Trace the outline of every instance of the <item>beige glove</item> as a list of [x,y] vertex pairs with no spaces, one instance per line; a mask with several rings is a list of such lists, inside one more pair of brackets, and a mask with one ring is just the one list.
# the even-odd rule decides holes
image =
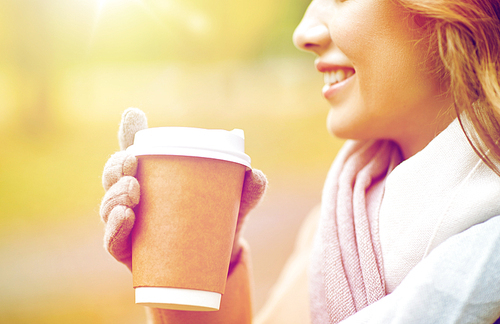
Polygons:
[[[121,150],[110,157],[105,166],[102,178],[103,186],[106,191],[100,207],[100,215],[105,224],[104,246],[114,258],[123,263],[131,270],[131,243],[130,234],[134,225],[135,217],[133,209],[139,202],[140,196],[140,189],[139,184],[135,177],[137,169],[137,158],[124,150],[133,143],[135,132],[148,127],[145,114],[137,108],[129,108],[123,114],[118,136]],[[243,187],[234,243],[231,258],[230,268],[237,263],[241,252],[240,233],[246,216],[259,202],[265,193],[267,185],[267,179],[261,171],[253,169],[246,172]]]

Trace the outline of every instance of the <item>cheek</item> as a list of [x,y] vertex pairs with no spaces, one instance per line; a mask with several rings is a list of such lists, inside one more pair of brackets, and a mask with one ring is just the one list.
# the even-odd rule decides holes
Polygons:
[[358,1],[350,1],[346,2],[335,9],[329,22],[329,26],[330,34],[333,44],[341,50],[351,61],[354,64],[360,63],[374,53],[373,50],[380,38],[382,38],[390,24],[387,20],[388,13],[387,2],[391,2],[391,0],[362,0]]
[[424,87],[420,86],[415,89],[415,85],[426,83],[426,77],[422,71],[427,70],[423,64],[422,45],[419,49],[415,44],[417,39],[408,26],[407,13],[390,1],[384,1],[366,0],[347,3],[343,8],[338,10],[329,25],[333,43],[344,53],[353,65],[358,76],[359,95],[363,96],[363,101],[370,105],[376,102],[383,104],[397,104],[398,94],[405,93],[409,100],[413,100],[420,96]]
[[369,34],[366,29],[361,26],[357,20],[350,18],[350,15],[346,15],[335,19],[333,19],[329,26],[332,42],[350,61],[355,66],[365,48],[368,46],[367,41]]

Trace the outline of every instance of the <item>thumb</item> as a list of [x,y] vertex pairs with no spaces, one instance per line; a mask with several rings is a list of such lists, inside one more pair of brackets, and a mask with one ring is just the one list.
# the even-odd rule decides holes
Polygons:
[[267,188],[268,182],[266,177],[263,172],[257,169],[251,169],[250,171],[246,171],[245,176],[242,192],[239,214],[239,218],[246,216],[262,199],[265,194]]
[[123,112],[122,117],[121,123],[119,128],[118,137],[121,150],[124,150],[133,144],[135,133],[140,130],[148,128],[147,120],[146,116],[143,111],[137,108],[128,108]]

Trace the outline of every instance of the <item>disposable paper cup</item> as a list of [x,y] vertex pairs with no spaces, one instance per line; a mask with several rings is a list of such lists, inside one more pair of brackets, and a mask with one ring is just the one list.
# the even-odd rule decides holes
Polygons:
[[132,266],[136,303],[152,307],[181,310],[214,311],[219,309],[221,297],[224,292],[240,202],[245,170],[250,167],[250,159],[244,152],[244,136],[241,130],[230,131],[180,127],[163,127],[143,130],[136,133],[133,145],[127,150],[139,158],[137,177],[141,187],[141,197],[139,205],[135,208],[136,218],[132,236]]

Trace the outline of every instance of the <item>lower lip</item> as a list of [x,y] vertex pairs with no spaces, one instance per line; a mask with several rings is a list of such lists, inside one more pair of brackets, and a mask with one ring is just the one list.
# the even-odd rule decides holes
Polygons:
[[353,74],[353,75],[346,79],[340,82],[330,85],[325,85],[323,88],[323,95],[326,99],[330,99],[334,97],[334,96],[348,85],[354,78],[356,74]]

